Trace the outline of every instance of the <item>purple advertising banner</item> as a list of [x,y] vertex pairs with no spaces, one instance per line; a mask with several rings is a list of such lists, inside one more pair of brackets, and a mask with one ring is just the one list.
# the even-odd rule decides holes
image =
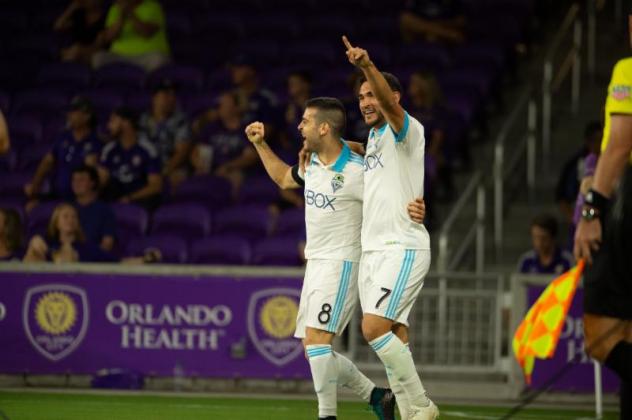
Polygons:
[[156,376],[169,376],[175,373],[191,376],[233,378],[310,378],[310,373],[300,341],[293,337],[302,282],[296,278],[249,278],[140,275],[52,273],[1,273],[0,286],[0,372],[42,374],[56,373],[93,374],[104,368],[125,368]]
[[[568,363],[577,357],[577,362],[561,377],[554,382],[551,387],[552,390],[571,392],[594,392],[595,387],[594,378],[594,364],[584,351],[583,322],[582,318],[583,312],[583,290],[578,288],[567,315],[556,351],[553,357],[547,360],[536,359],[532,379],[532,387],[541,388]],[[602,365],[602,382],[604,392],[617,392],[619,388],[619,381],[616,375],[606,367]],[[534,303],[544,290],[544,286],[536,286],[530,285],[527,290],[528,308]]]

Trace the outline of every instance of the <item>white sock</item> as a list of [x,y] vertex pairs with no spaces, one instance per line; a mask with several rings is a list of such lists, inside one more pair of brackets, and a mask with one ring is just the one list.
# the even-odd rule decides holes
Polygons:
[[[393,392],[396,396],[396,401],[399,411],[401,419],[408,419],[410,412],[410,404],[407,396],[401,383],[393,379],[389,379],[389,383]],[[410,354],[410,348],[408,342],[405,345]]]
[[318,399],[318,405],[319,417],[336,416],[337,406],[337,392],[338,370],[338,364],[333,354],[331,345],[307,345],[306,350],[311,370],[314,386]]
[[[429,405],[429,400],[426,395],[426,392],[416,371],[411,352],[409,350],[398,337],[391,332],[388,332],[369,343],[385,366],[391,388],[399,400],[401,394],[408,400],[408,406],[410,411],[415,411]],[[401,390],[399,394],[395,391],[398,385]]]
[[350,389],[364,400],[369,402],[372,390],[375,388],[375,384],[369,379],[346,357],[338,353],[334,353],[334,357],[338,364],[338,385],[350,388]]

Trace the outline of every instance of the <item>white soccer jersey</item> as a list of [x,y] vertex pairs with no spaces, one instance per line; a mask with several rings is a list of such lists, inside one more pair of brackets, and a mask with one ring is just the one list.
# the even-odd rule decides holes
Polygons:
[[323,165],[314,152],[304,175],[305,186],[304,187],[306,231],[306,244],[305,255],[306,259],[322,259],[345,260],[358,263],[361,255],[361,247],[360,240],[362,220],[363,177],[363,158],[351,151],[344,141],[340,156],[332,165]]
[[362,251],[401,249],[430,249],[429,236],[424,226],[411,220],[407,212],[407,204],[418,197],[423,197],[424,167],[424,153],[425,143],[423,126],[417,120],[406,113],[403,127],[398,134],[387,124],[377,129],[370,130],[364,161],[364,194],[362,238]]

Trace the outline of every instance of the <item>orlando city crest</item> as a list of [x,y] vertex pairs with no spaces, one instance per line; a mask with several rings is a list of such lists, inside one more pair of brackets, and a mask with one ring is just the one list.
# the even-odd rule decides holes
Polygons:
[[300,290],[288,288],[271,288],[258,291],[251,296],[248,309],[248,330],[250,339],[260,354],[270,362],[278,366],[286,365],[304,352],[300,341],[293,336],[296,328],[296,321],[298,313],[298,304],[300,296]]
[[331,181],[331,185],[334,193],[340,189],[344,186],[344,175],[339,173],[335,174]]
[[26,293],[23,308],[23,323],[26,335],[36,350],[45,357],[52,361],[59,361],[73,352],[81,343],[85,335],[88,324],[88,300],[84,290],[75,286],[60,284],[48,284],[29,288]]

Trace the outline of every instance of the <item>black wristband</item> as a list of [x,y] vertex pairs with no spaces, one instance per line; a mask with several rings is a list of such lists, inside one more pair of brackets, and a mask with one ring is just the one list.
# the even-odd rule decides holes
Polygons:
[[295,165],[291,168],[291,174],[295,182],[300,186],[304,186],[304,180],[300,177],[299,172],[299,164]]
[[610,201],[608,198],[591,188],[585,196],[585,204],[598,210],[602,213],[606,213],[605,212]]

